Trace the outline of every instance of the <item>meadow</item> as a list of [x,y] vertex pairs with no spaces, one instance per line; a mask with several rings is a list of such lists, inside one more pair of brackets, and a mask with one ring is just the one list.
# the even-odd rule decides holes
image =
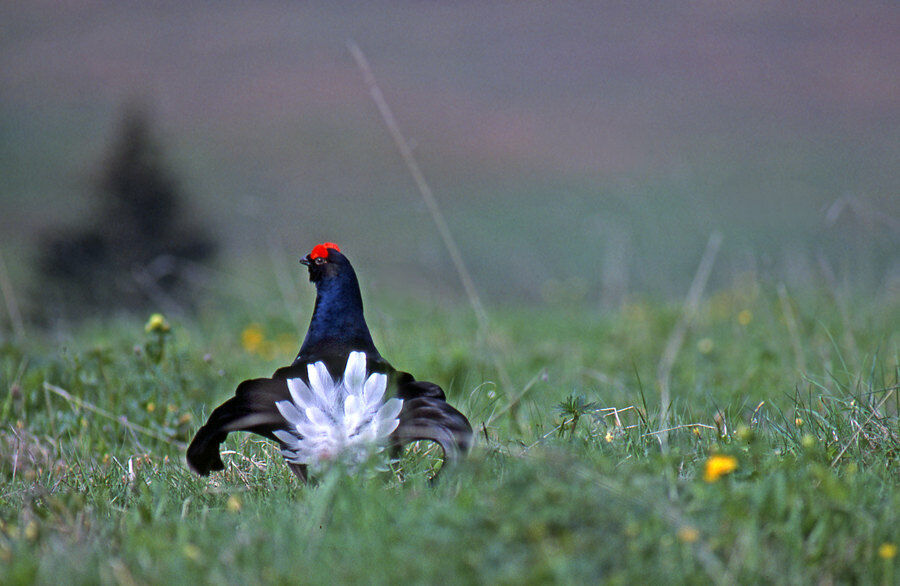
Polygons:
[[[0,584],[319,583],[897,583],[900,540],[900,252],[895,7],[886,5],[524,3],[356,5],[260,2],[172,5],[71,2],[48,11],[43,3],[0,4],[0,256]],[[185,446],[206,417],[244,379],[268,375],[296,354],[312,309],[313,290],[295,259],[321,241],[337,241],[357,268],[375,345],[394,366],[441,385],[477,431],[476,447],[464,462],[429,481],[442,464],[432,445],[413,445],[389,470],[329,471],[302,486],[270,443],[243,434],[228,437],[224,472],[200,479],[184,465]],[[146,105],[163,160],[185,195],[185,212],[220,242],[220,258],[196,269],[196,313],[161,307],[85,318],[81,307],[47,307],[36,253],[43,238],[95,218],[97,185],[124,110],[131,104]],[[347,47],[351,38],[362,48],[431,187],[487,311],[487,321],[477,318],[432,219]],[[710,233],[725,237],[706,285],[683,303]],[[24,320],[8,315],[16,300]]]
[[898,394],[900,305],[894,297],[858,300],[821,290],[794,293],[747,278],[742,286],[710,293],[700,303],[670,371],[671,415],[662,427],[656,371],[666,343],[682,312],[681,304],[637,298],[615,310],[565,303],[543,307],[491,307],[488,329],[481,328],[468,305],[384,295],[380,290],[367,297],[367,317],[379,348],[395,365],[441,384],[477,430],[477,446],[464,464],[444,471],[434,487],[427,481],[440,462],[430,445],[413,445],[389,471],[370,470],[353,477],[333,469],[306,486],[297,483],[272,445],[244,434],[228,437],[225,472],[199,479],[184,466],[184,446],[208,412],[244,378],[264,375],[292,359],[312,300],[308,294],[289,312],[278,294],[218,299],[193,319],[167,316],[170,331],[148,331],[142,318],[124,317],[88,322],[64,331],[5,340],[0,348],[0,377],[3,387],[0,474],[0,583],[74,583],[423,582],[688,582],[895,583],[900,532]]

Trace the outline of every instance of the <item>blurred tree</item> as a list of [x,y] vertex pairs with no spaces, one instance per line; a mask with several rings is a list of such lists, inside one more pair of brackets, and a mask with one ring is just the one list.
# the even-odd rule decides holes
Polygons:
[[173,311],[189,309],[198,274],[194,263],[211,259],[217,247],[190,216],[178,183],[165,166],[159,147],[153,138],[147,115],[142,108],[132,106],[127,109],[96,190],[94,211],[84,225],[46,235],[41,242],[40,267],[43,278],[40,295],[44,309],[67,307],[66,313],[114,309],[144,310],[150,307]]

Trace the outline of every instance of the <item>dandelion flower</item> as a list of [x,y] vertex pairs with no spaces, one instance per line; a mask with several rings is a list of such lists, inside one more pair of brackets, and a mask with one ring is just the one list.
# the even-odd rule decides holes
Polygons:
[[316,466],[331,460],[341,460],[352,468],[366,460],[372,453],[381,451],[389,436],[398,426],[403,401],[397,397],[383,402],[387,384],[387,375],[374,373],[366,377],[366,355],[362,352],[351,352],[342,378],[333,380],[322,361],[307,366],[309,385],[299,378],[289,379],[287,383],[292,400],[278,401],[276,407],[289,424],[289,430],[278,430],[273,433],[283,444],[282,455],[291,463]]
[[246,352],[253,353],[258,351],[264,339],[263,331],[260,325],[255,323],[252,323],[243,330],[241,334],[241,343]]
[[738,313],[737,320],[741,326],[745,326],[749,325],[752,320],[753,316],[751,310],[745,309]]
[[171,329],[169,324],[163,315],[159,313],[153,313],[150,317],[145,325],[145,331],[148,333],[166,333]]
[[236,512],[240,511],[242,507],[242,503],[240,498],[236,495],[231,495],[227,500],[226,507],[229,512]]
[[677,533],[677,537],[681,542],[690,544],[696,542],[699,538],[699,531],[695,528],[691,526],[687,525],[679,528]]
[[26,525],[24,532],[26,538],[30,541],[36,540],[39,534],[39,529],[37,524],[34,520],[30,520]]
[[878,549],[878,555],[883,559],[891,559],[895,557],[897,553],[897,547],[894,543],[886,542],[880,545]]
[[705,464],[704,474],[703,479],[709,483],[716,482],[719,478],[732,472],[738,468],[738,463],[736,458],[732,456],[722,455],[712,455],[707,460]]
[[196,561],[201,560],[202,554],[200,548],[190,542],[183,547],[183,552],[186,558]]

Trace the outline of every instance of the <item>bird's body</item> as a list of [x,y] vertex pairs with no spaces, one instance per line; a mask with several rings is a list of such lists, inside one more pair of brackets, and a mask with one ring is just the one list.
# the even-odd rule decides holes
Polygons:
[[270,377],[244,381],[237,388],[234,396],[215,409],[204,426],[199,429],[187,451],[188,465],[199,474],[225,469],[218,448],[230,431],[248,431],[278,442],[292,470],[305,480],[307,466],[349,452],[351,460],[359,460],[367,449],[386,444],[396,447],[415,440],[433,440],[441,446],[448,461],[455,460],[470,448],[473,437],[471,426],[465,416],[448,404],[442,389],[434,383],[416,380],[408,373],[394,369],[377,351],[365,321],[359,285],[353,267],[335,245],[328,243],[316,246],[301,262],[309,267],[310,279],[316,285],[317,295],[310,326],[296,358],[290,366],[280,368]]

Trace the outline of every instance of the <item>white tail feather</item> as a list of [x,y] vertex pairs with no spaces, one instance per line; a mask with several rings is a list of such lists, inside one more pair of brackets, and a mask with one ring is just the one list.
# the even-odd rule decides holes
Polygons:
[[382,402],[387,386],[387,375],[376,373],[366,376],[366,355],[361,352],[351,352],[340,381],[332,378],[322,361],[307,366],[309,385],[298,379],[289,379],[287,383],[291,400],[277,402],[276,406],[289,425],[289,429],[272,432],[282,444],[282,454],[290,463],[314,465],[326,460],[340,459],[351,465],[359,464],[374,452],[380,451],[387,442],[389,436],[399,425],[399,416],[403,401],[397,398]]

